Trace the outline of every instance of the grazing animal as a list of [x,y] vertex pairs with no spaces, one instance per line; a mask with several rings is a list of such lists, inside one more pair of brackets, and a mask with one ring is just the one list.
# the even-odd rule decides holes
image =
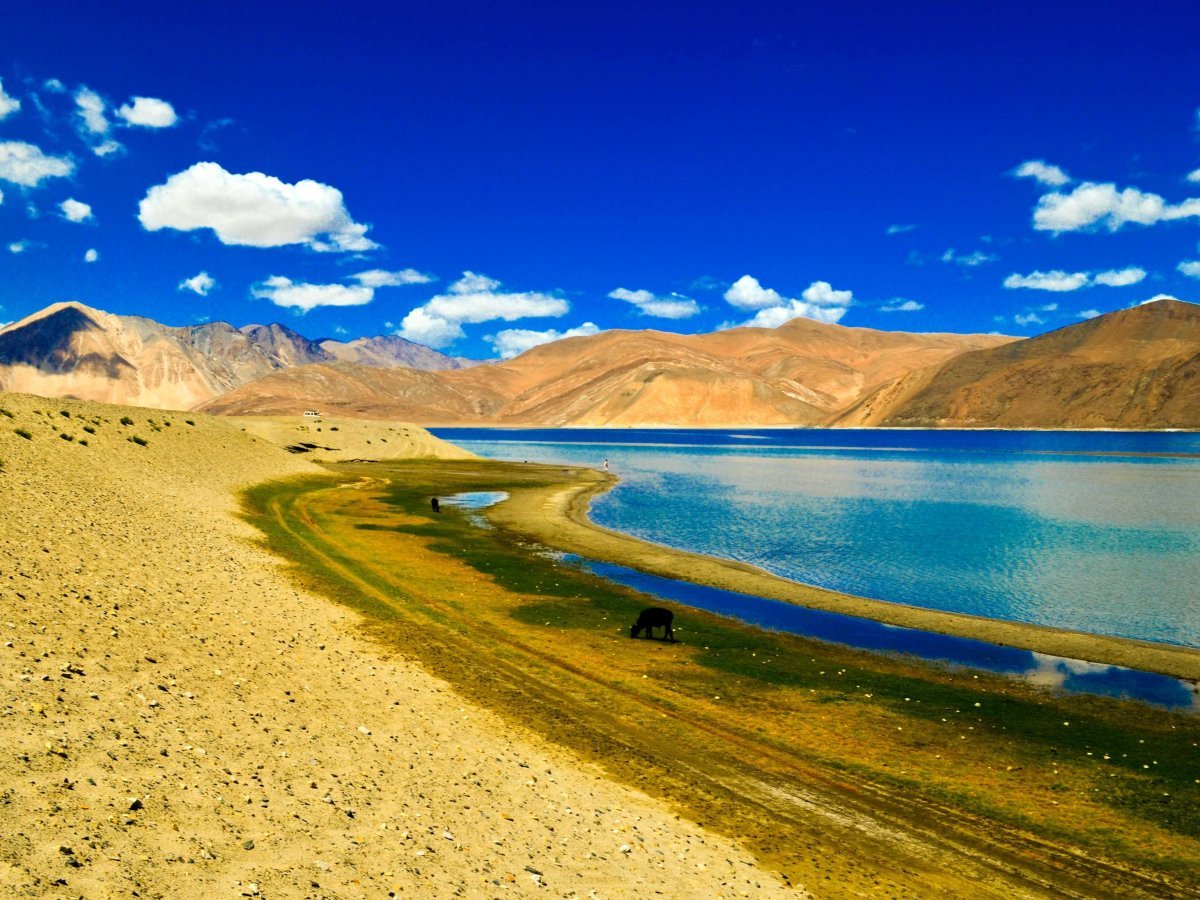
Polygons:
[[431,508],[434,513],[440,513],[440,503],[438,497],[432,497],[431,500]]
[[635,624],[631,626],[630,633],[631,638],[637,638],[640,632],[644,630],[648,639],[653,637],[653,629],[659,627],[664,629],[663,641],[675,642],[672,626],[674,616],[670,610],[662,608],[648,608],[641,611]]

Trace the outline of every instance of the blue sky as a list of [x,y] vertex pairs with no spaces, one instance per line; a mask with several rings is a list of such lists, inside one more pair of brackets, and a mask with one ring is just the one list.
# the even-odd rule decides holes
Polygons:
[[698,332],[748,322],[772,325],[796,315],[888,330],[1037,333],[1164,294],[1195,301],[1199,290],[1200,170],[1200,15],[1191,4],[1067,3],[608,4],[449,3],[29,4],[7,10],[0,44],[0,322],[66,299],[171,323],[280,321],[311,337],[351,337],[396,332],[469,357],[505,356],[553,335],[616,327]]

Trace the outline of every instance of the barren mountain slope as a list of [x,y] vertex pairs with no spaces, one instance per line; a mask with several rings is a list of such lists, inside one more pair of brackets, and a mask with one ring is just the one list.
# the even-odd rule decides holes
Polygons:
[[447,374],[404,368],[385,369],[341,362],[316,364],[278,371],[199,406],[205,412],[227,415],[298,415],[307,408],[343,417],[429,422],[472,421],[491,418],[507,398],[484,386],[475,386],[465,389],[444,379]]
[[1200,306],[1173,300],[1162,300],[1102,316],[1014,344],[964,354],[935,367],[909,374],[884,386],[832,422],[838,425],[933,427],[1148,428],[1200,428]]
[[288,414],[308,406],[345,415],[405,418],[427,423],[476,422],[553,425],[805,425],[819,423],[878,384],[970,349],[995,346],[1012,339],[1003,337],[886,333],[797,320],[775,329],[744,328],[703,335],[682,335],[652,331],[612,331],[543,345],[500,364],[437,373],[373,374],[351,365],[309,367],[278,373],[205,405],[207,411],[237,414]]
[[[364,339],[345,345],[329,340],[320,345],[281,325],[248,325],[240,329],[221,322],[181,327],[165,326],[144,317],[113,315],[73,302],[55,304],[0,331],[0,389],[161,408],[187,409],[279,369],[332,360],[344,353],[373,365],[398,365],[404,349],[393,338]],[[430,349],[402,341],[414,350],[407,364],[440,368],[456,367],[462,363]]]

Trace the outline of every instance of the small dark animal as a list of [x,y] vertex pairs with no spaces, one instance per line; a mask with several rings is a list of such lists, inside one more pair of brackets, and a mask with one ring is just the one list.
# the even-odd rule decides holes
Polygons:
[[440,503],[438,498],[434,497],[431,500],[431,508],[434,513],[440,513]]
[[640,632],[644,630],[648,639],[653,637],[653,629],[659,627],[664,629],[663,641],[675,642],[672,625],[674,615],[670,610],[661,608],[648,608],[641,611],[635,624],[631,626],[630,633],[631,638],[637,638]]

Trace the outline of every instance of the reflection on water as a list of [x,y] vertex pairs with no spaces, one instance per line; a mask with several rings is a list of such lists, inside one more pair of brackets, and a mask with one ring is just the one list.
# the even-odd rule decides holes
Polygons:
[[772,630],[839,643],[868,650],[910,654],[926,660],[949,663],[1019,677],[1036,684],[1073,693],[1084,693],[1137,700],[1176,710],[1194,712],[1200,710],[1196,685],[1176,678],[1124,668],[1047,655],[978,641],[889,625],[869,620],[649,575],[627,568],[568,555],[562,558],[606,579],[673,601]]
[[748,562],[788,578],[862,596],[931,608],[1078,630],[1200,647],[1200,463],[1200,436],[1188,434],[889,432],[774,432],[598,431],[522,432],[477,430],[437,432],[484,456],[597,466],[607,457],[621,484],[595,502],[591,517],[600,524],[675,547]]

